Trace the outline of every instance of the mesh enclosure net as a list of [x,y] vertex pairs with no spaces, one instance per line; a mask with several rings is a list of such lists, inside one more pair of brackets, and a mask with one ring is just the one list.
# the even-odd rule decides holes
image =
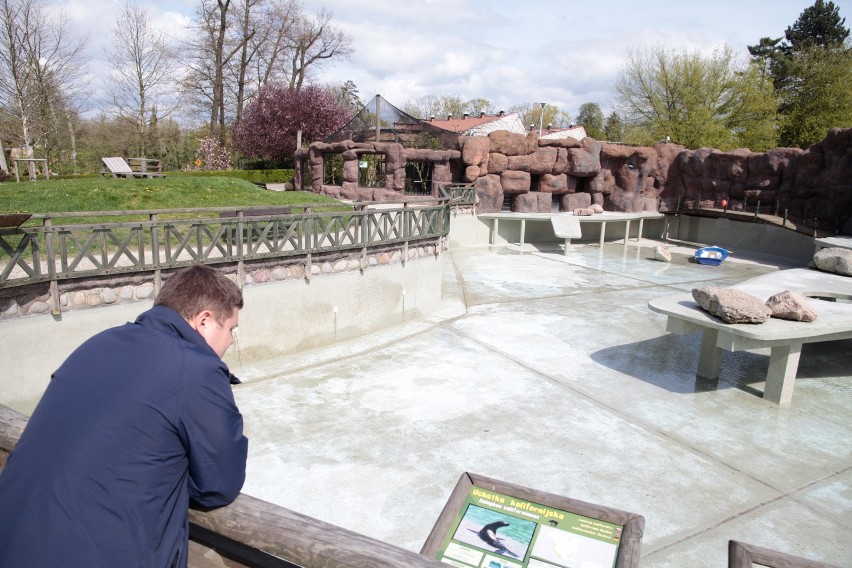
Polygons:
[[358,142],[377,141],[377,129],[376,118],[379,117],[379,141],[398,141],[400,135],[420,132],[422,124],[419,119],[408,114],[398,108],[379,95],[376,95],[370,102],[363,106],[353,118],[337,131],[322,140],[327,143],[351,140]]

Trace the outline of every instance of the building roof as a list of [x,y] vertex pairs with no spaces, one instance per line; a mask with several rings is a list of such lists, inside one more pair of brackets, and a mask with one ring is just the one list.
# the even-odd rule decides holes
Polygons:
[[466,135],[485,135],[492,131],[503,130],[521,134],[526,133],[518,113],[511,113],[507,114],[502,111],[495,115],[487,115],[483,113],[471,116],[467,115],[460,118],[449,117],[445,119],[432,118],[423,122],[433,127],[450,132]]
[[541,139],[557,139],[574,138],[578,140],[581,140],[587,136],[585,129],[582,125],[572,125],[567,128],[547,129],[542,132]]

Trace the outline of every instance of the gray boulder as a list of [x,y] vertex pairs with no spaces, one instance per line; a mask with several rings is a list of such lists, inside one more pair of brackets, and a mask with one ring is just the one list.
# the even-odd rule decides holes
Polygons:
[[709,287],[701,287],[692,290],[692,295],[695,300],[704,310],[728,323],[762,323],[769,319],[772,311],[760,299],[743,291],[731,288]]
[[821,248],[813,257],[813,264],[821,271],[836,273],[846,276],[852,276],[852,250],[838,247]]
[[810,306],[804,296],[787,290],[770,297],[766,302],[766,306],[770,308],[771,312],[771,317],[788,320],[804,322],[811,322],[817,319],[817,314]]

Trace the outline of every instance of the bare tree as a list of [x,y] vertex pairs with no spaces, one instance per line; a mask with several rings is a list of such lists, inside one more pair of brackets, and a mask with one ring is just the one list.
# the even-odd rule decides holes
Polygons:
[[178,106],[179,98],[175,96],[174,79],[177,66],[173,50],[168,44],[165,33],[152,27],[145,8],[133,0],[127,0],[115,24],[110,51],[106,54],[112,68],[109,78],[109,89],[113,114],[120,120],[133,124],[137,137],[137,150],[140,156],[145,156],[148,149],[147,139],[152,125],[158,120],[169,116]]
[[322,11],[315,17],[305,16],[299,0],[234,0],[200,0],[195,23],[198,33],[186,47],[188,73],[183,84],[201,108],[209,110],[210,132],[224,145],[226,124],[241,117],[245,102],[261,87],[272,82],[282,82],[295,91],[300,90],[312,72],[331,59],[348,56],[351,51],[351,39],[346,33],[330,24],[331,13]]
[[301,8],[298,0],[272,0],[267,5],[262,17],[266,25],[262,33],[256,34],[251,41],[257,46],[256,50],[257,54],[252,66],[255,74],[254,81],[254,89],[258,90],[269,83],[281,81],[286,75],[283,70],[282,61],[287,55],[297,18],[301,15]]
[[289,52],[291,68],[289,87],[299,92],[309,75],[331,59],[348,57],[351,52],[351,37],[341,29],[331,25],[332,13],[326,10],[322,10],[314,17],[303,15],[297,18],[294,29],[294,33],[290,39]]
[[34,146],[43,147],[46,156],[51,150],[59,147],[59,132],[67,133],[71,140],[71,160],[75,161],[73,118],[76,101],[87,87],[80,77],[82,58],[81,54],[87,38],[75,37],[69,28],[68,21],[62,14],[52,18],[36,0],[0,0],[0,108],[11,118],[17,129],[16,141],[27,149],[28,156],[32,156]]
[[228,29],[230,25],[229,14],[231,0],[201,0],[196,12],[196,27],[199,34],[186,47],[189,54],[186,63],[190,69],[184,85],[197,99],[206,101],[205,108],[209,109],[209,123],[210,135],[216,137],[223,145],[225,138],[225,79],[226,67],[239,48],[229,44]]

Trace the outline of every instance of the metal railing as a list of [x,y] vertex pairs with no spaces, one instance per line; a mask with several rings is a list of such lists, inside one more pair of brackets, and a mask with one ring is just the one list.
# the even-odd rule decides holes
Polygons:
[[[0,229],[0,288],[89,277],[166,269],[199,262],[210,264],[287,257],[399,244],[444,237],[449,233],[450,200],[356,204],[344,210],[340,206],[292,206],[303,212],[275,215],[254,213],[261,208],[225,208],[33,214],[31,220],[42,220],[42,225]],[[107,219],[120,216],[120,221],[74,223],[74,220]],[[219,216],[226,211],[232,216]]]

